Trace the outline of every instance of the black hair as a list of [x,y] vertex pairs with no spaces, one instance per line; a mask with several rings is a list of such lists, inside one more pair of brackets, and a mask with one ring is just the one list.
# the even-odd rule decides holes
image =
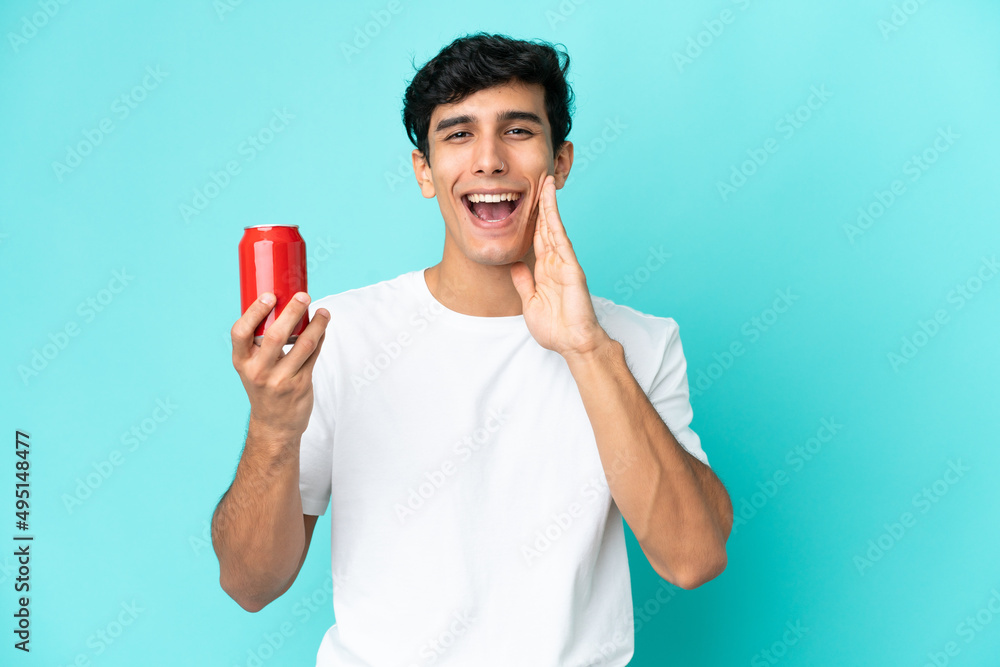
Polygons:
[[405,91],[402,118],[409,138],[430,165],[428,135],[431,115],[436,105],[456,103],[477,91],[512,82],[543,85],[545,92],[545,107],[551,129],[554,156],[564,144],[571,128],[575,94],[565,78],[569,68],[569,55],[564,51],[557,51],[552,44],[539,40],[516,40],[504,35],[479,32],[455,40],[419,69]]

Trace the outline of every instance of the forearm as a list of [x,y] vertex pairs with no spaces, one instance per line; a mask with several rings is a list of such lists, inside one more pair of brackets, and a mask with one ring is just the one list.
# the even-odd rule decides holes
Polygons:
[[728,495],[715,475],[680,446],[644,393],[627,366],[621,344],[609,339],[589,355],[567,356],[567,362],[576,381],[593,430],[612,496],[654,568],[663,577],[686,588],[719,574],[725,565],[725,543],[728,536],[731,508]]
[[257,611],[284,592],[300,567],[305,541],[305,533],[299,486],[299,438],[291,439],[269,436],[251,422],[245,447],[232,484],[213,514],[212,533],[213,545],[220,562],[220,583],[223,589],[241,605],[251,611]]

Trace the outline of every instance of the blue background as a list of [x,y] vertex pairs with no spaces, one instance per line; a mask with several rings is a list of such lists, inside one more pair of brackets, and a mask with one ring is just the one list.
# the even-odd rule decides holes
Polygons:
[[[577,108],[571,133],[577,159],[558,206],[593,293],[679,322],[693,390],[694,426],[739,515],[724,575],[691,592],[662,583],[627,532],[638,630],[633,665],[925,665],[936,652],[940,664],[995,665],[1000,647],[1000,559],[997,409],[1000,280],[982,263],[1000,252],[1000,4],[988,0],[792,2],[512,2],[483,6],[463,2],[221,3],[17,2],[0,6],[0,161],[0,268],[4,293],[2,427],[7,446],[3,541],[13,546],[14,431],[31,435],[32,639],[30,656],[12,649],[14,547],[0,549],[4,664],[92,665],[253,665],[312,665],[322,634],[334,621],[329,595],[329,513],[319,522],[306,563],[292,589],[258,614],[244,612],[221,590],[207,526],[240,458],[249,405],[230,358],[229,329],[239,315],[237,246],[244,224],[297,223],[309,247],[309,289],[315,299],[439,262],[444,230],[437,202],[420,197],[400,116],[402,94],[414,71],[457,36],[481,30],[560,43],[569,51]],[[195,216],[182,213],[231,160],[240,168]],[[54,165],[103,125],[112,129],[70,170]],[[242,144],[271,123],[275,110],[293,116],[259,152]],[[116,622],[124,605],[136,605],[135,620],[108,645],[96,638]],[[859,212],[893,196],[880,215],[853,231]],[[146,420],[147,436],[130,451],[122,436]],[[158,400],[177,406],[162,424],[151,420]],[[132,277],[118,293],[106,292],[116,270]],[[660,246],[671,257],[652,272],[647,261]],[[100,482],[68,505],[88,475]],[[48,344],[42,370],[24,373]],[[821,420],[842,424],[830,438]],[[104,295],[100,313],[85,306]],[[306,615],[309,596],[321,604]]]

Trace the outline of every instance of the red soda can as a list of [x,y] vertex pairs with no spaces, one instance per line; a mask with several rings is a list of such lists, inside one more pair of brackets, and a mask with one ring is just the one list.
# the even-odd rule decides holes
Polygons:
[[[244,226],[244,233],[239,245],[239,262],[241,289],[241,313],[245,313],[252,303],[266,292],[272,292],[278,300],[265,320],[260,323],[255,331],[254,343],[260,345],[264,332],[277,318],[296,292],[307,292],[306,245],[298,231],[298,225],[266,225]],[[305,329],[308,322],[308,310],[292,331],[287,343],[292,344]]]

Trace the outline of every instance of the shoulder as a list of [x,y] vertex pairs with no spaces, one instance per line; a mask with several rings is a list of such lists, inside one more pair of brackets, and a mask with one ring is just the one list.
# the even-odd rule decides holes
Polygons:
[[657,381],[665,376],[684,372],[686,362],[680,340],[679,325],[672,317],[647,314],[625,305],[614,303],[608,299],[591,295],[599,323],[609,336],[622,345],[627,365],[644,391],[648,391]]
[[611,337],[617,339],[626,349],[630,346],[642,348],[650,347],[662,349],[674,338],[679,338],[679,325],[672,317],[647,314],[625,305],[615,303],[607,298],[591,295],[592,301],[599,323]]

